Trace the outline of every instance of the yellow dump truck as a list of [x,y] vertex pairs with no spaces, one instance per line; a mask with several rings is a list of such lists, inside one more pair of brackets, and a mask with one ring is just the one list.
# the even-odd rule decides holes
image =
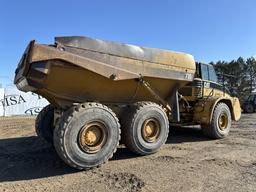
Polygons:
[[241,113],[239,100],[229,95],[222,86],[218,84],[213,66],[195,62],[191,55],[172,51],[149,48],[82,37],[55,37],[55,44],[49,45],[39,44],[34,41],[30,42],[23,55],[17,67],[14,81],[19,90],[26,91],[32,91],[46,98],[51,103],[41,111],[36,120],[36,133],[54,145],[59,156],[69,165],[78,169],[86,169],[98,166],[102,164],[112,157],[118,146],[120,138],[131,151],[141,155],[153,154],[165,143],[168,136],[169,126],[176,125],[201,125],[203,133],[207,136],[213,138],[222,138],[228,135],[232,120],[239,120]]

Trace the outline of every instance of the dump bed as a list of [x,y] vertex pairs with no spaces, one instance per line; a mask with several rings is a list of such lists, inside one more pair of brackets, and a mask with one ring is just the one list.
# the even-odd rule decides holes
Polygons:
[[20,90],[27,91],[33,91],[45,97],[51,102],[59,106],[64,100],[70,104],[76,102],[82,102],[95,100],[103,102],[107,102],[126,103],[131,101],[148,100],[155,100],[152,96],[138,84],[138,80],[143,79],[147,81],[159,96],[165,98],[175,89],[193,80],[195,69],[195,63],[192,55],[177,52],[143,47],[88,38],[89,37],[55,37],[55,45],[50,45],[38,44],[34,41],[30,42],[20,62],[16,71],[15,83]]

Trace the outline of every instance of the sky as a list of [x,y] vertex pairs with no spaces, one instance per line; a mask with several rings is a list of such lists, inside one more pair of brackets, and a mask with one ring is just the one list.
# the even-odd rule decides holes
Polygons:
[[38,43],[53,44],[55,36],[87,36],[100,39],[132,44],[149,47],[172,50],[192,54],[197,61],[206,62],[222,60],[231,61],[229,60],[236,59],[240,56],[247,58],[247,57],[256,56],[256,0],[125,0],[57,0],[0,0],[0,83],[3,87],[12,86],[15,69],[23,52],[29,41],[35,39]]

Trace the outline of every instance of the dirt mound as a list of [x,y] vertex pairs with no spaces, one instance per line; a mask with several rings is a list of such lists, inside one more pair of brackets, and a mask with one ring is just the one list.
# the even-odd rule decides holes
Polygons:
[[109,173],[103,174],[104,179],[105,181],[108,185],[110,189],[113,189],[113,191],[120,190],[120,191],[129,192],[139,192],[145,185],[145,183],[139,178],[134,174],[125,172],[123,173],[112,173],[114,174]]

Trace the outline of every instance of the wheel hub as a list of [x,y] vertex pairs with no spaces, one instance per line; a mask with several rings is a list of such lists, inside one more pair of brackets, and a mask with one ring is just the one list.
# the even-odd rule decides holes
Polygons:
[[107,132],[105,127],[106,126],[99,122],[93,122],[88,124],[87,124],[83,127],[82,128],[79,134],[79,139],[78,137],[80,147],[84,152],[91,153],[95,153],[99,151],[104,145],[106,143],[107,137]]
[[219,127],[221,130],[225,130],[227,128],[228,122],[228,116],[224,113],[223,113],[219,116],[218,123]]
[[147,120],[143,123],[142,132],[142,136],[145,141],[151,143],[156,142],[157,139],[160,133],[160,126],[159,122],[155,119],[153,118],[151,118]]

